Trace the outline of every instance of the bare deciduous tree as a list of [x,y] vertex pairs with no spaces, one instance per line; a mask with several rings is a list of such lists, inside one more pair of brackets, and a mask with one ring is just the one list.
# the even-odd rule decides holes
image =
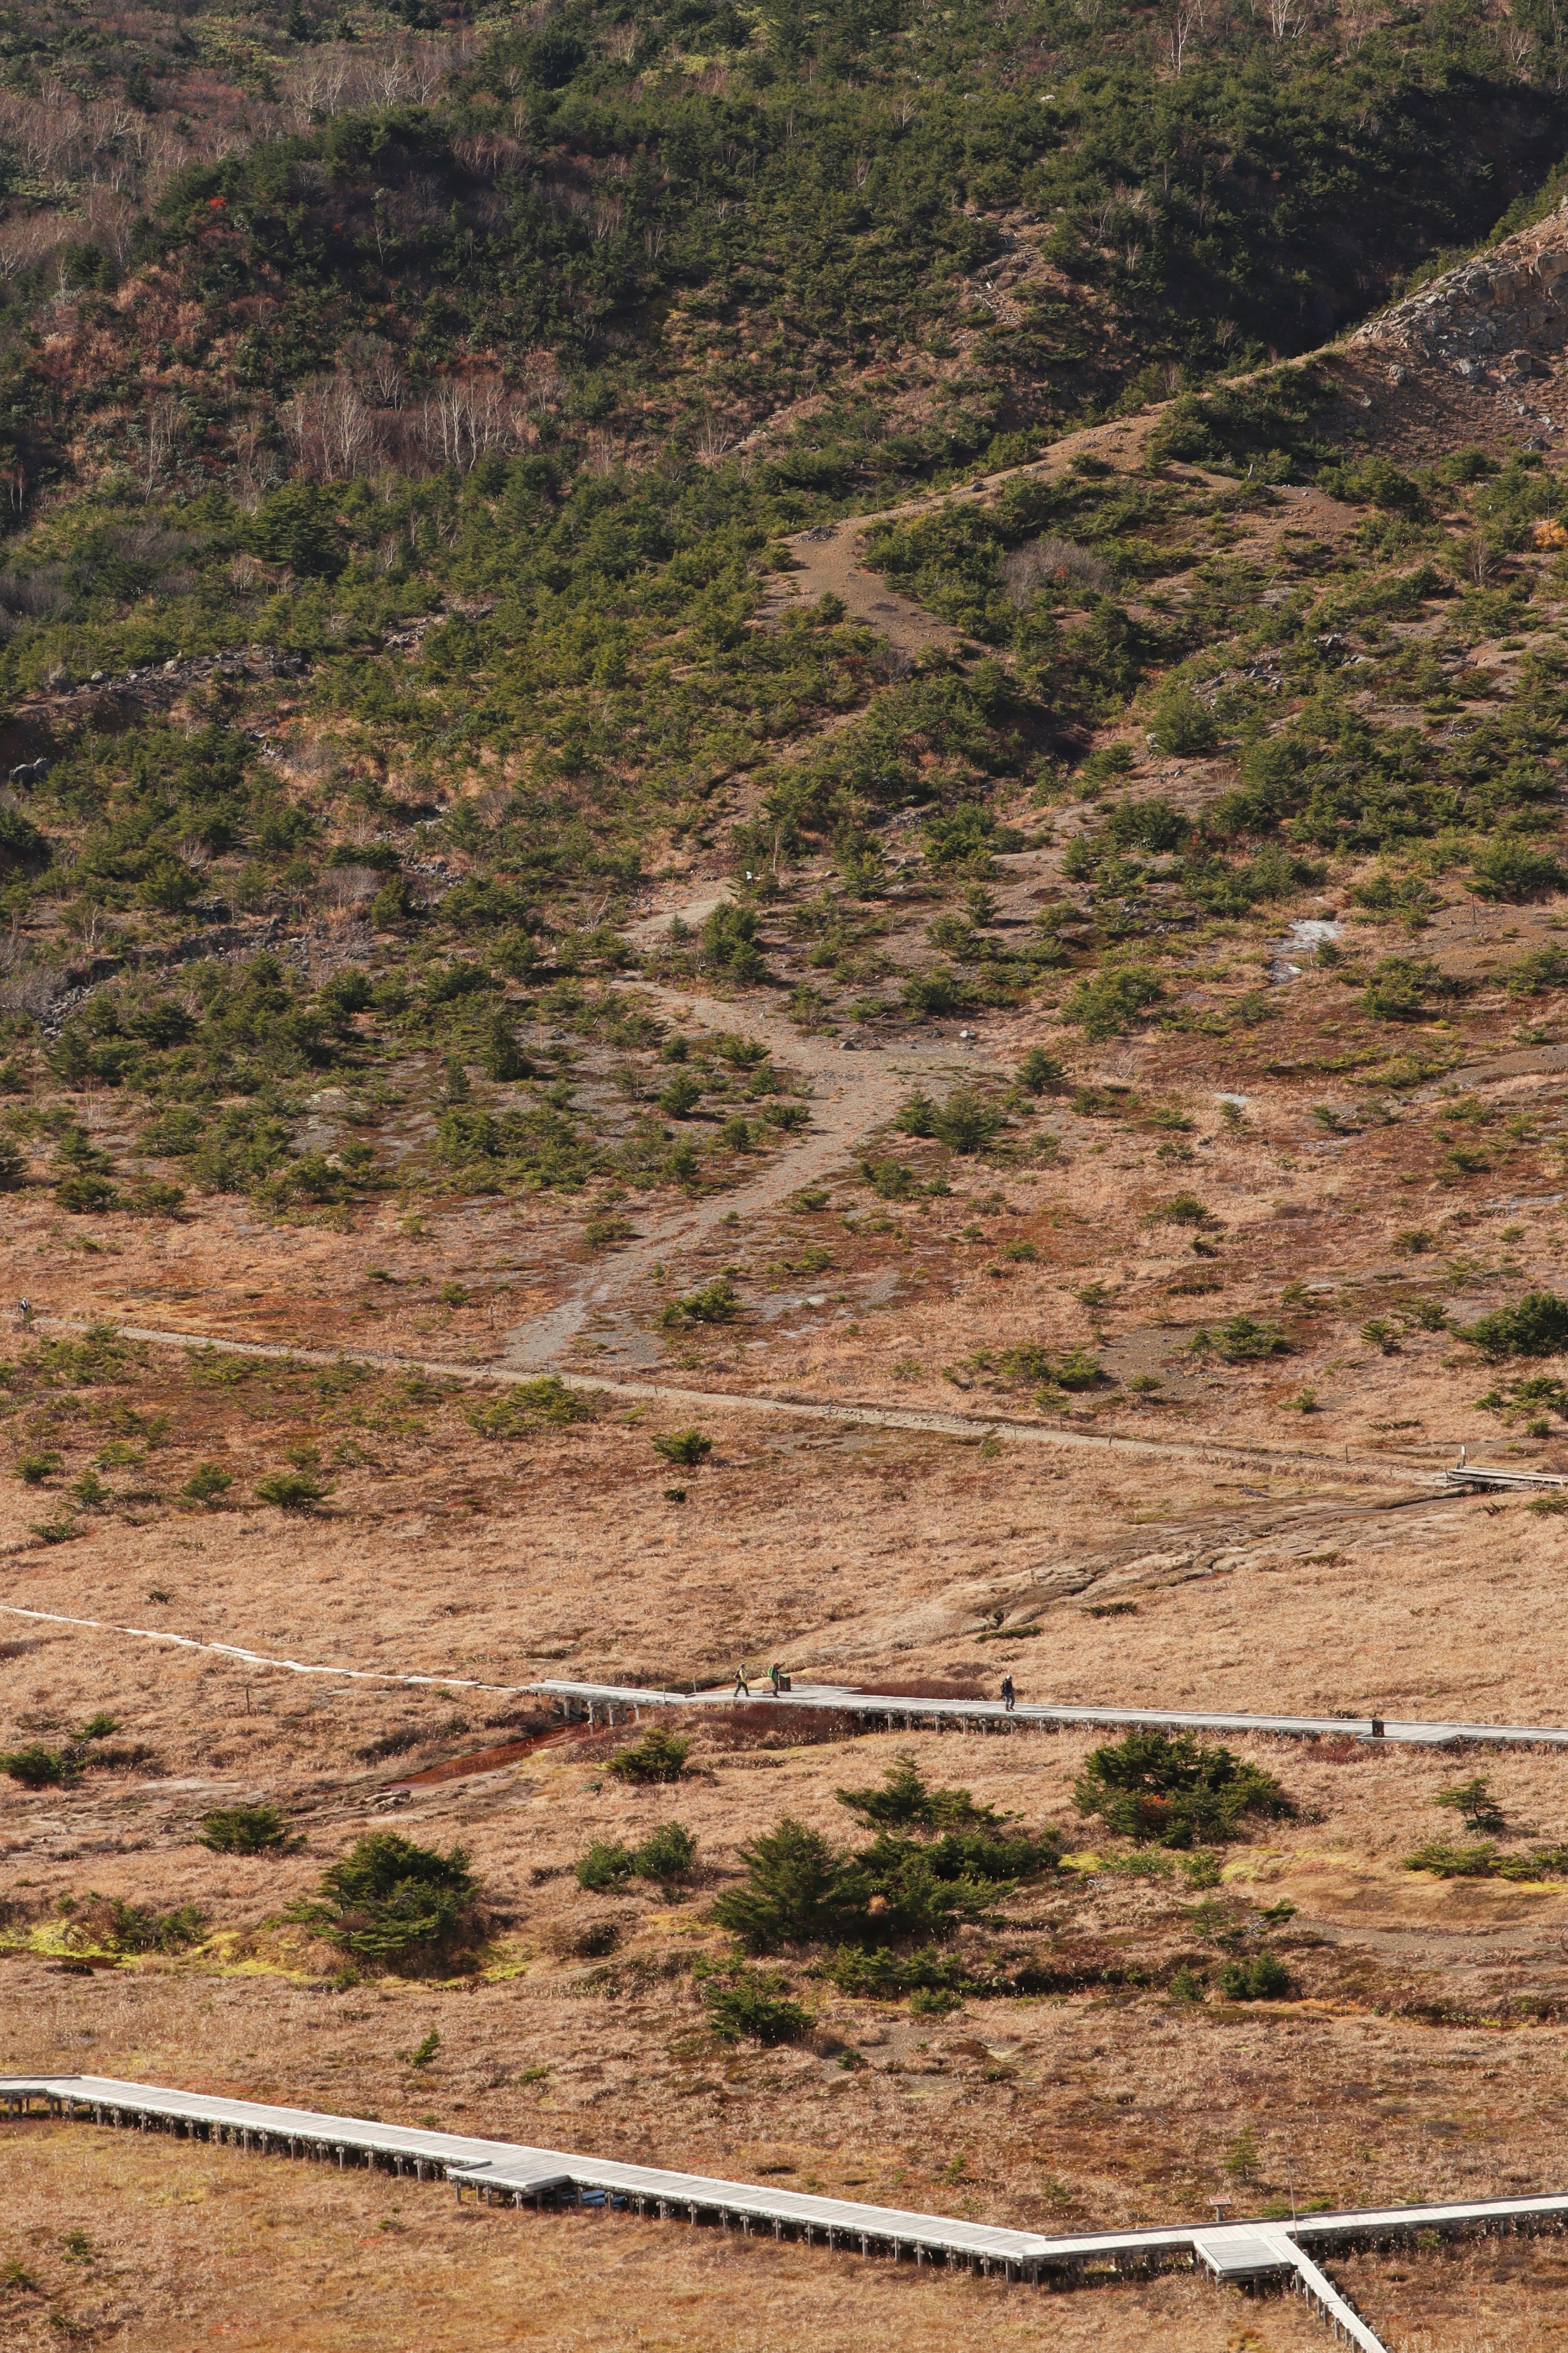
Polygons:
[[710,414],[703,421],[698,431],[696,448],[698,457],[705,465],[716,464],[737,445],[740,436],[729,421]]
[[70,228],[57,214],[37,214],[0,223],[0,280],[8,281],[35,269],[69,237]]
[[1184,70],[1187,48],[1201,20],[1198,8],[1178,5],[1165,28],[1165,44],[1173,75],[1179,79]]
[[143,497],[150,500],[163,483],[168,470],[187,428],[188,419],[180,401],[168,393],[154,396],[147,404],[140,474]]
[[487,453],[513,447],[524,438],[524,405],[508,393],[498,375],[445,379],[422,406],[416,420],[416,434],[428,457],[460,472],[468,472]]
[[407,396],[407,382],[401,358],[394,347],[380,336],[360,333],[347,338],[342,347],[342,358],[365,396],[376,406],[395,411],[401,410]]
[[1534,32],[1528,26],[1510,20],[1496,26],[1494,35],[1502,54],[1514,74],[1521,78],[1526,76],[1536,44]]
[[342,371],[311,379],[280,409],[279,421],[295,451],[300,470],[319,480],[352,479],[373,469],[381,447],[376,421],[352,376]]
[[1010,601],[1021,607],[1026,607],[1042,588],[1053,584],[1077,587],[1088,593],[1105,594],[1112,587],[1114,576],[1108,563],[1094,553],[1054,534],[1047,534],[1033,542],[1006,552],[998,566],[1004,588]]

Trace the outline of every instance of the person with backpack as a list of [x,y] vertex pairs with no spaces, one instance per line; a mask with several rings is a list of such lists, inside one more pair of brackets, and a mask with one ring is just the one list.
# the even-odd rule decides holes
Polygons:
[[1012,1677],[1009,1672],[1004,1676],[1001,1687],[1001,1696],[1007,1713],[1014,1712],[1016,1702],[1015,1689]]

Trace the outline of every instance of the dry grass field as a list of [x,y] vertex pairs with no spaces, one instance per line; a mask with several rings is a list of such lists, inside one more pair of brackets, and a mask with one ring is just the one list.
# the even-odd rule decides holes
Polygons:
[[[247,1361],[130,1349],[75,1386],[54,1342],[17,1336],[12,1393],[26,1441],[57,1446],[56,1490],[118,1441],[141,1459],[104,1470],[138,1497],[84,1509],[71,1541],[28,1541],[38,1491],[13,1485],[9,1606],[104,1621],[101,1630],[10,1617],[0,1667],[12,1739],[57,1743],[101,1711],[125,1759],[64,1789],[2,1785],[6,1918],[0,2066],[121,2074],[580,2148],[1051,2229],[1203,2216],[1211,2199],[1380,2203],[1556,2186],[1568,2090],[1568,1885],[1437,1880],[1402,1868],[1410,1851],[1454,1825],[1431,1801],[1462,1767],[1451,1757],[1320,1744],[1237,1746],[1281,1779],[1297,1810],[1221,1852],[1218,1886],[1131,1873],[1071,1800],[1084,1738],[872,1736],[795,1747],[753,1746],[767,1706],[686,1722],[695,1746],[675,1787],[628,1788],[605,1770],[627,1735],[578,1736],[401,1793],[400,1777],[525,1736],[542,1718],[518,1685],[542,1672],[721,1676],[736,1654],[868,1682],[1014,1674],[1026,1696],[1558,1719],[1557,1521],[1298,1467],[1268,1482],[1184,1459],[1106,1472],[1045,1446],[713,1416],[714,1451],[675,1504],[651,1440],[676,1419],[655,1406],[498,1441],[464,1418],[491,1393]],[[443,2344],[482,2325],[487,2341],[840,2346],[876,2325],[917,2348],[967,2313],[1000,2342],[1288,2349],[1317,2340],[1304,2309],[1177,2280],[1056,2301],[643,2224],[454,2212],[445,2192],[38,2123],[8,2127],[6,2344],[54,2343],[68,2327],[111,2344]],[[922,2017],[784,1966],[815,2023],[799,2044],[725,2046],[710,2031],[691,1963],[728,1950],[707,1909],[740,1873],[739,1847],[787,1814],[843,1840],[853,1828],[833,1792],[873,1782],[903,1747],[926,1775],[1064,1837],[1071,1861],[958,1938],[975,1968],[1030,1972],[1031,1989]],[[438,1851],[461,1841],[485,1893],[479,1966],[437,1978],[363,1975],[284,1912],[362,1832],[389,1826]],[[1548,2246],[1363,2262],[1352,2290],[1403,2348],[1552,2344]],[[698,1869],[681,1889],[581,1890],[571,1867],[591,1839],[634,1844],[671,1818],[696,1834]],[[1568,1830],[1563,1764],[1546,1753],[1482,1758],[1512,1837],[1554,1844]],[[198,1943],[87,1968],[114,1901],[203,1914]],[[304,1846],[277,1858],[212,1854],[195,1835],[215,1805],[277,1799]],[[304,1679],[110,1629],[163,1630],[344,1669],[452,1676],[449,1686]],[[1282,1903],[1295,1908],[1268,1936],[1292,1976],[1285,2001],[1225,2001],[1216,1971]],[[310,1443],[332,1493],[310,1514],[253,1504],[252,1484]],[[231,1466],[234,1504],[177,1500],[197,1461]],[[1209,1999],[1172,1998],[1186,1964]]]
[[[802,1116],[673,1182],[474,1191],[429,1158],[453,1060],[411,1048],[363,1086],[301,1099],[294,1144],[377,1172],[338,1198],[193,1188],[163,1215],[75,1211],[31,1112],[0,1214],[0,1747],[64,1759],[60,1776],[0,1775],[0,2071],[85,2070],[458,2129],[1048,2229],[1163,2221],[1567,2188],[1568,1764],[1553,1753],[1372,1751],[1352,1740],[1232,1744],[1289,1802],[1194,1859],[1113,1836],[1074,1800],[1087,1737],[768,1734],[766,1703],[677,1723],[692,1746],[679,1781],[639,1789],[609,1769],[634,1733],[563,1734],[526,1685],[550,1675],[711,1686],[777,1658],[803,1679],[991,1690],[1009,1672],[1025,1698],[1323,1715],[1568,1722],[1557,1499],[1457,1496],[1434,1482],[1456,1455],[1568,1472],[1567,1394],[1547,1358],[1489,1364],[1467,1327],[1564,1279],[1562,981],[1510,995],[1521,957],[1558,955],[1548,905],[1433,896],[1419,944],[1466,988],[1398,1028],[1367,1009],[1369,959],[1410,944],[1338,876],[1301,917],[1341,924],[1342,960],[1285,964],[1278,907],[1194,934],[1166,1025],[1091,1041],[1063,1029],[1059,997],[858,1037],[708,974],[605,979],[646,1059],[521,1007],[519,1037],[605,1122],[664,1084],[662,1035],[718,1096],[764,1059]],[[913,2353],[970,2333],[1114,2353],[1289,2353],[1323,2339],[1303,2307],[1175,2278],[1058,2299],[646,2222],[456,2211],[448,2192],[41,2121],[1,2125],[0,2345],[729,2347],[834,2353],[879,2331]],[[752,1844],[787,1817],[840,1846],[859,1834],[836,1792],[871,1786],[906,1748],[929,1784],[958,1787],[1061,1850],[949,1939],[947,1995],[867,1991],[819,1940],[763,1957],[806,2020],[779,2043],[720,2038],[708,1992],[738,1955],[711,1907],[742,1884]],[[1515,2353],[1563,2341],[1563,2258],[1550,2241],[1347,2261],[1343,2282],[1399,2353]],[[386,1966],[300,1914],[360,1839],[385,1831],[468,1860],[479,1894],[465,1939]],[[997,927],[1036,921],[1099,813],[1071,801],[991,867]],[[1515,1877],[1413,1872],[1411,1855],[1461,1831],[1439,1795],[1474,1772]],[[77,1150],[147,1173],[130,1088],[47,1087]],[[1153,754],[1129,737],[1126,789],[1200,811],[1235,781],[1227,764]],[[578,1884],[591,1844],[634,1850],[672,1820],[697,1841],[684,1878]],[[974,1148],[912,1132],[909,1097],[967,1087],[1005,1121]],[[268,1804],[288,1832],[276,1854],[222,1853],[200,1841],[216,1810]],[[929,911],[893,887],[878,918],[888,972],[917,969]],[[1274,1999],[1244,1999],[1226,1974],[1267,1951],[1286,1973]],[[316,982],[349,953],[329,924],[300,946]],[[692,869],[658,915],[711,907],[714,878]],[[1068,1064],[1031,1097],[1017,1075],[1046,1047]],[[1310,526],[1332,541],[1352,511],[1319,498]]]
[[[1475,1404],[1492,1376],[1449,1332],[1395,1319],[1394,1354],[1359,1327],[1436,1290],[1474,1315],[1497,1281],[1550,1282],[1560,1242],[1551,1201],[1455,1212],[1413,1284],[1384,1208],[1419,1124],[1370,1129],[1321,1155],[1266,1103],[1242,1134],[1207,1120],[1203,1195],[1225,1229],[1225,1298],[1292,1331],[1292,1354],[1238,1365],[1194,1348],[1180,1260],[1135,1147],[1102,1155],[1085,1119],[1071,1178],[952,1169],[953,1192],[885,1215],[842,1184],[816,1208],[766,1204],[668,1264],[662,1296],[731,1266],[746,1296],[813,1246],[834,1256],[818,1306],[766,1321],[675,1335],[635,1285],[618,1307],[654,1394],[521,1409],[507,1382],[509,1336],[574,1280],[550,1208],[433,1203],[416,1236],[382,1214],[268,1217],[220,1201],[166,1232],[104,1220],[96,1255],[29,1205],[6,1215],[13,1283],[46,1313],[8,1340],[0,1683],[7,1742],[56,1748],[100,1715],[110,1759],[63,1788],[1,1782],[0,2067],[100,2072],[438,2125],[1051,2229],[1324,2202],[1341,2206],[1558,2187],[1568,2158],[1568,1883],[1432,1878],[1404,1860],[1456,1825],[1433,1799],[1472,1760],[1336,1743],[1236,1746],[1281,1781],[1296,1810],[1219,1850],[1215,1886],[1106,1837],[1072,1802],[1085,1738],[918,1734],[757,1746],[765,1707],[703,1719],[675,1787],[627,1788],[605,1769],[629,1735],[574,1736],[409,1788],[403,1778],[549,1728],[521,1685],[548,1673],[718,1683],[739,1659],[861,1683],[1016,1680],[1026,1697],[1562,1721],[1561,1522],[1524,1502],[1435,1496],[1420,1482],[1452,1445],[1550,1466],[1561,1451]],[[1320,2340],[1305,2308],[1178,2279],[1056,2300],[645,2223],[455,2211],[447,2193],[37,2122],[9,2126],[1,2342],[354,2347],[471,2342],[840,2348],[879,2327],[916,2348],[967,2324],[1003,2343],[1284,2353]],[[956,1955],[1016,1988],[930,2014],[840,1991],[804,1953],[782,1964],[811,2030],[776,2049],[715,2038],[692,1967],[731,1949],[709,1915],[749,1841],[787,1814],[845,1841],[836,1788],[870,1784],[905,1746],[926,1776],[1062,1837],[1069,1861],[957,1936]],[[285,1915],[363,1833],[388,1827],[441,1852],[460,1841],[482,1889],[482,1939],[460,1968],[382,1976]],[[1345,2284],[1396,2345],[1438,2353],[1552,2345],[1561,2272],[1552,2242],[1347,2263]],[[572,1868],[592,1839],[633,1845],[670,1819],[696,1835],[697,1869],[682,1886],[580,1889]],[[1545,1752],[1480,1758],[1515,1845],[1568,1837],[1566,1768]],[[1123,1385],[1045,1406],[994,1368],[1026,1338],[1092,1347]],[[214,1854],[196,1837],[215,1806],[277,1801],[300,1845],[278,1857]],[[417,1302],[512,1259],[540,1271],[528,1301],[474,1310]],[[971,1416],[958,1433],[791,1415],[789,1396]],[[161,1915],[195,1906],[194,1940],[163,1953],[115,1950],[115,1904]],[[1286,2000],[1227,2000],[1219,1971],[1264,1937],[1290,1972]],[[230,1355],[129,1336],[143,1327],[296,1346],[311,1356]],[[149,1640],[159,1631],[349,1672],[308,1677]],[[696,1468],[672,1468],[653,1442],[695,1424],[713,1443]],[[320,1492],[308,1511],[263,1501],[257,1484],[290,1470]]]
[[[12,1457],[0,1672],[7,1740],[57,1747],[97,1714],[113,1718],[112,1761],[63,1788],[0,1783],[5,1866],[0,2066],[121,2074],[561,2145],[1047,2228],[1106,2226],[1317,2200],[1345,2206],[1558,2186],[1568,2090],[1568,1883],[1433,1879],[1404,1858],[1455,1824],[1432,1800],[1465,1767],[1442,1753],[1237,1744],[1282,1782],[1297,1810],[1220,1851],[1218,1886],[1192,1886],[1178,1857],[1144,1876],[1072,1804],[1087,1739],[873,1736],[759,1748],[756,1713],[688,1722],[696,1745],[676,1787],[627,1788],[605,1770],[626,1735],[576,1736],[405,1789],[400,1779],[547,1728],[521,1685],[547,1673],[717,1683],[743,1658],[861,1683],[1015,1679],[1026,1697],[1562,1721],[1561,1522],[1523,1502],[1434,1497],[1420,1481],[1454,1444],[1551,1466],[1560,1450],[1476,1407],[1489,1377],[1472,1352],[1399,1310],[1438,1288],[1476,1314],[1498,1281],[1551,1282],[1560,1244],[1551,1201],[1454,1211],[1430,1256],[1390,1256],[1394,1183],[1418,1140],[1415,1116],[1317,1154],[1283,1098],[1236,1130],[1200,1116],[1204,1199],[1225,1231],[1223,1307],[1275,1314],[1293,1353],[1239,1365],[1194,1348],[1179,1241],[1151,1213],[1158,1169],[1064,1113],[1072,1176],[952,1170],[952,1193],[883,1211],[841,1183],[815,1208],[762,1202],[618,1303],[651,1397],[599,1396],[584,1419],[506,1409],[509,1335],[568,1293],[574,1261],[548,1208],[434,1203],[416,1235],[385,1214],[270,1217],[219,1201],[165,1232],[104,1220],[96,1255],[25,1202],[5,1219],[14,1288],[45,1314],[12,1333],[3,1404]],[[946,2340],[961,2313],[999,2341],[1279,2353],[1320,2340],[1303,2307],[1177,2279],[1058,2300],[628,2221],[456,2213],[445,2192],[38,2123],[9,2126],[4,2343],[361,2345],[465,2342],[838,2347],[889,2325],[910,2348]],[[905,1746],[925,1774],[1063,1838],[1070,1861],[957,1938],[965,1962],[1028,1987],[931,2015],[842,1992],[801,1956],[784,1966],[812,2029],[774,2050],[715,2039],[692,1965],[730,1950],[708,1907],[742,1873],[741,1847],[787,1814],[845,1840],[836,1788],[870,1783]],[[378,1976],[284,1915],[361,1834],[389,1826],[429,1847],[467,1849],[484,1897],[482,1945],[456,1973]],[[1348,2263],[1345,2284],[1399,2346],[1454,2353],[1555,2343],[1551,2243]],[[731,1267],[744,1295],[794,1299],[787,1262],[831,1254],[821,1299],[770,1321],[663,1335],[658,1299]],[[592,1839],[635,1844],[672,1818],[696,1835],[698,1868],[682,1887],[579,1889],[571,1868]],[[1564,1766],[1544,1752],[1481,1758],[1513,1841],[1550,1846],[1568,1836]],[[1026,1341],[1092,1347],[1122,1385],[1045,1408],[994,1366]],[[195,1837],[215,1806],[275,1800],[301,1845],[276,1858],[213,1854]],[[792,1416],[789,1396],[971,1416],[968,1434]],[[114,1952],[113,1905],[200,1914],[195,1940],[172,1952]],[[1283,2001],[1226,2000],[1218,1971],[1264,1935],[1291,1973]],[[148,1640],[162,1631],[384,1680],[300,1676]],[[316,1352],[236,1356],[129,1336],[145,1327]],[[695,1424],[713,1440],[705,1461],[674,1470],[653,1441]],[[310,1511],[264,1502],[257,1483],[291,1470],[321,1491]],[[1396,1354],[1360,1335],[1373,1306],[1395,1318]],[[462,1278],[479,1310],[432,1296]],[[203,1464],[230,1482],[188,1493]],[[1172,1996],[1185,1967],[1206,1998]]]

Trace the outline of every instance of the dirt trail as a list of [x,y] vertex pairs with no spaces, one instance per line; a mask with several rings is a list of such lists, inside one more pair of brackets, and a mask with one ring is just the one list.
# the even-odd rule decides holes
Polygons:
[[[659,1217],[628,1250],[586,1271],[555,1308],[507,1334],[505,1360],[520,1366],[550,1364],[591,1324],[606,1354],[653,1362],[653,1345],[631,1322],[627,1295],[669,1254],[696,1247],[733,1210],[742,1215],[773,1209],[795,1187],[837,1169],[872,1128],[888,1118],[910,1081],[974,1066],[963,1052],[929,1044],[902,1046],[886,1062],[845,1064],[838,1048],[807,1040],[747,1008],[745,1026],[780,1054],[809,1069],[820,1086],[812,1134],[734,1194]],[[1013,480],[1059,479],[1081,455],[1097,458],[1121,472],[1139,468],[1166,406],[1159,404],[1139,415],[1067,434],[1037,460],[985,475],[948,491],[920,492],[886,508],[795,533],[787,543],[796,568],[772,577],[757,617],[765,626],[830,594],[881,634],[893,650],[912,659],[927,648],[960,645],[960,633],[910,599],[898,595],[859,561],[866,538],[879,524],[909,521],[967,503],[984,511]],[[1340,538],[1356,521],[1354,511],[1312,489],[1296,486],[1267,512],[1251,517],[1243,552],[1257,559],[1274,552],[1287,528]],[[710,874],[627,929],[637,944],[650,944],[678,917],[698,923],[733,893],[731,885]],[[1468,265],[1425,291],[1418,306],[1426,322],[1462,296],[1474,296]],[[1555,250],[1568,231],[1561,215],[1552,229],[1510,241],[1502,255],[1512,268],[1515,246],[1531,273],[1540,274],[1540,248]],[[700,1002],[700,992],[644,986],[646,992],[666,1005]],[[1483,1075],[1554,1066],[1551,1053],[1537,1060],[1507,1059]],[[1384,324],[1373,321],[1354,340],[1378,342]],[[1322,358],[1342,375],[1345,353],[1331,349]],[[1503,269],[1499,284],[1512,294],[1517,270]],[[1407,305],[1389,316],[1404,332]],[[1224,479],[1201,475],[1218,489]]]
[[622,926],[622,935],[636,946],[649,946],[665,934],[677,919],[695,929],[719,906],[729,902],[736,896],[732,885],[723,881],[714,883],[704,882],[684,898],[676,897],[656,913]]
[[[1568,198],[1553,213],[1424,285],[1415,294],[1363,322],[1350,336],[1290,362],[1331,380],[1339,394],[1336,419],[1374,446],[1429,461],[1443,448],[1479,442],[1502,448],[1561,444],[1568,414],[1568,364],[1563,355],[1563,323],[1568,315]],[[797,568],[772,582],[760,617],[768,621],[831,592],[853,613],[881,630],[894,649],[912,657],[933,644],[958,644],[959,634],[862,568],[858,554],[867,533],[879,523],[907,521],[964,503],[984,507],[1012,480],[1056,478],[1080,454],[1100,458],[1120,471],[1137,468],[1168,403],[1129,417],[1068,433],[1033,462],[975,478],[964,487],[915,495],[884,510],[797,533],[787,542]],[[1318,528],[1317,494],[1295,489],[1283,502],[1284,520]]]
[[934,645],[956,646],[961,634],[917,604],[889,590],[879,575],[860,566],[859,553],[867,534],[880,524],[916,520],[954,506],[989,507],[1004,486],[1017,480],[1052,480],[1068,470],[1073,458],[1081,454],[1099,457],[1121,472],[1141,465],[1147,441],[1164,412],[1163,405],[1127,420],[1082,429],[1064,437],[1037,460],[973,479],[966,487],[919,494],[887,509],[803,531],[786,541],[796,569],[773,576],[758,616],[765,623],[776,623],[789,609],[811,605],[826,594],[836,595],[851,613],[878,628],[895,650],[911,657]]
[[669,987],[641,982],[637,992],[667,1013],[698,1013],[718,1024],[733,1018],[742,1030],[813,1080],[812,1124],[805,1136],[741,1186],[701,1201],[686,1203],[650,1219],[635,1241],[582,1271],[566,1297],[546,1313],[506,1332],[501,1358],[509,1366],[530,1367],[552,1364],[591,1321],[600,1347],[638,1362],[658,1362],[658,1345],[633,1322],[628,1295],[660,1262],[695,1249],[721,1224],[774,1209],[801,1186],[840,1172],[874,1130],[889,1120],[912,1085],[994,1068],[955,1040],[929,1039],[902,1042],[890,1050],[847,1048],[839,1039],[804,1038],[785,1020],[759,1011],[750,1003],[739,1008],[704,997],[698,987]]
[[363,1668],[297,1660],[281,1654],[265,1653],[235,1644],[210,1641],[193,1636],[8,1604],[0,1604],[0,1615],[80,1630],[110,1634],[222,1659],[241,1666],[275,1669],[300,1676],[325,1678],[335,1683],[361,1682],[374,1684],[481,1692],[505,1697],[516,1696],[527,1691],[527,1685],[484,1682],[467,1676]]
[[[1433,1474],[1386,1461],[1295,1449],[1201,1440],[1186,1441],[1062,1429],[994,1414],[982,1416],[812,1398],[796,1393],[703,1389],[665,1382],[564,1370],[559,1377],[570,1388],[638,1403],[668,1403],[688,1415],[695,1411],[822,1420],[977,1440],[989,1437],[1096,1455],[1190,1461],[1324,1480],[1337,1486],[1368,1483],[1402,1489],[1414,1499]],[[122,1337],[145,1345],[207,1348],[263,1360],[331,1366],[346,1362],[363,1363],[385,1372],[415,1372],[471,1384],[504,1380],[521,1369],[516,1357],[497,1357],[477,1365],[363,1349],[322,1349],[231,1337],[207,1330],[119,1324]],[[37,1314],[28,1328],[81,1336],[97,1327],[94,1319]],[[31,1552],[31,1546],[16,1545],[8,1552]]]

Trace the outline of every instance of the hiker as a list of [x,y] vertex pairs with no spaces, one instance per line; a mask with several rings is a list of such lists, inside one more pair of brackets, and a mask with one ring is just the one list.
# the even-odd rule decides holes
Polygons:
[[770,1666],[769,1678],[774,1698],[779,1697],[783,1671],[782,1662],[776,1661]]
[[734,1697],[739,1699],[742,1694],[750,1698],[750,1686],[743,1661],[738,1664]]
[[1001,1694],[1006,1712],[1010,1713],[1014,1711],[1016,1704],[1015,1687],[1010,1674],[1005,1674],[1002,1682]]

